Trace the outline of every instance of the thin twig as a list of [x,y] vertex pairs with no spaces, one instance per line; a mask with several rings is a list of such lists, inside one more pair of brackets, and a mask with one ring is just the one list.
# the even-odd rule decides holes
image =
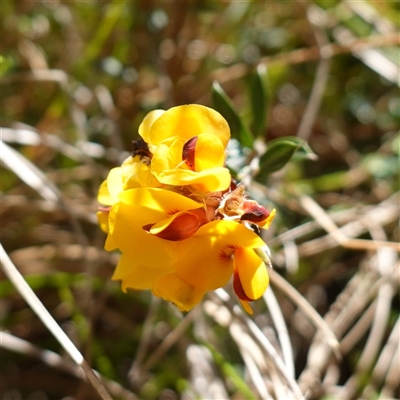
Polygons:
[[140,384],[140,369],[150,345],[151,341],[153,337],[152,335],[153,327],[155,320],[156,312],[160,304],[160,299],[154,296],[152,296],[151,304],[150,305],[147,316],[143,325],[141,337],[138,346],[138,350],[134,360],[128,373],[128,377],[130,378],[131,382],[136,385]]
[[140,369],[139,372],[143,374],[152,368],[177,341],[183,334],[193,321],[196,317],[197,318],[201,310],[201,306],[197,306],[185,316],[175,328],[169,333],[158,347],[154,351]]
[[313,7],[309,7],[306,13],[309,22],[315,37],[316,42],[320,52],[320,58],[318,63],[314,81],[311,90],[310,96],[303,114],[297,133],[297,137],[307,141],[312,131],[312,127],[314,123],[318,113],[326,86],[330,69],[331,61],[331,57],[326,57],[325,52],[323,52],[323,48],[328,45],[328,41],[326,33],[323,29],[312,22]]
[[5,273],[18,291],[32,309],[53,335],[70,356],[74,362],[82,368],[88,380],[93,386],[103,400],[112,400],[110,395],[97,376],[84,359],[82,355],[69,338],[53,318],[19,272],[0,243],[0,256],[1,264]]
[[272,269],[269,269],[269,275],[271,280],[271,284],[276,287],[291,299],[294,304],[307,316],[317,329],[324,335],[324,339],[329,345],[334,350],[339,348],[339,344],[337,340],[335,335],[327,324],[305,298],[301,294],[276,272]]
[[[67,373],[79,379],[86,379],[85,375],[82,369],[56,353],[49,350],[43,349],[40,348],[27,341],[12,335],[8,332],[0,331],[0,346],[5,349],[39,360],[50,367]],[[101,380],[113,396],[120,397],[127,400],[134,400],[138,398],[130,391],[123,387],[119,383],[107,379],[101,376]],[[96,374],[100,376],[100,375],[96,370]]]
[[286,381],[289,387],[293,392],[296,399],[303,399],[303,395],[299,387],[296,382],[287,372],[286,367],[281,358],[272,345],[254,322],[250,318],[246,317],[238,306],[233,308],[235,314],[249,329],[249,330],[257,341],[268,354],[271,360],[273,360],[277,368],[276,369],[279,373]]
[[337,243],[346,248],[357,250],[376,250],[386,246],[400,251],[400,243],[378,240],[356,239],[348,238],[336,225],[325,211],[310,196],[304,195],[300,195],[299,201],[303,208],[335,239]]
[[[384,283],[379,287],[377,297],[374,303],[376,303],[374,317],[371,321],[368,338],[356,366],[356,372],[348,380],[344,385],[344,389],[347,397],[352,397],[358,392],[361,376],[371,369],[378,356],[385,335],[388,322],[390,315],[392,300],[395,295],[395,289],[396,281]],[[376,259],[376,269],[383,275],[389,272],[392,265],[396,263],[397,255],[391,248],[383,248],[377,251]],[[380,224],[375,223],[373,224],[367,221],[372,238],[376,240],[382,239],[386,239],[386,235]]]
[[283,359],[287,369],[288,374],[294,379],[295,375],[294,360],[292,347],[289,336],[287,327],[277,300],[273,291],[272,287],[269,287],[264,294],[263,297],[267,305],[270,312],[271,317],[274,323],[275,327],[281,347],[282,351]]
[[44,81],[57,82],[65,86],[68,81],[68,75],[63,70],[55,69],[33,69],[32,71],[26,72],[11,73],[4,76],[0,79],[0,84],[11,84],[16,82],[27,81]]
[[217,290],[209,293],[210,297],[218,298],[225,305],[232,315],[239,319],[239,321],[247,327],[254,340],[258,343],[263,352],[274,364],[279,375],[283,377],[290,388],[298,399],[302,399],[303,397],[302,393],[296,382],[286,370],[286,366],[280,356],[264,334],[254,322],[246,315],[242,311],[238,306],[233,306],[230,303],[230,297],[226,291],[222,289]]
[[394,294],[392,286],[387,282],[380,287],[378,297],[376,302],[377,304],[374,319],[370,329],[370,333],[367,342],[357,363],[356,371],[348,380],[344,385],[344,389],[347,397],[352,397],[356,394],[359,387],[359,383],[362,376],[364,374],[372,367],[380,348],[386,328],[391,306],[391,301]]
[[[260,60],[260,64],[268,66],[275,64],[286,64],[284,65],[297,64],[318,60],[323,52],[325,57],[330,58],[338,55],[351,53],[355,51],[359,51],[363,49],[388,46],[400,45],[400,38],[397,32],[388,34],[372,36],[367,38],[358,38],[353,40],[345,45],[334,43],[326,45],[321,49],[317,46],[295,50],[287,53],[281,53],[277,55],[264,57]],[[221,83],[241,78],[250,72],[252,68],[248,64],[238,63],[230,67],[215,70],[208,79],[211,81],[217,80]],[[200,82],[199,85],[204,85],[204,82]]]
[[361,339],[363,337],[370,327],[373,319],[376,308],[376,299],[355,323],[352,328],[340,342],[340,351],[343,356],[347,355]]
[[372,372],[372,380],[370,380],[376,384],[374,385],[379,385],[383,382],[388,371],[393,357],[400,342],[400,317],[398,317],[396,323],[395,323],[386,343],[378,358],[378,359]]
[[259,348],[252,338],[247,333],[242,325],[236,321],[233,321],[229,326],[229,331],[233,339],[236,343],[244,361],[255,388],[261,398],[266,398],[268,394],[268,390],[266,386],[262,375],[267,373],[268,368],[265,359],[263,358]]

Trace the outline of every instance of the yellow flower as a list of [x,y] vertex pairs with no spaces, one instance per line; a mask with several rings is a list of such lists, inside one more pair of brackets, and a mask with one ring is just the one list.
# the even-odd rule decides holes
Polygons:
[[169,273],[155,281],[152,290],[155,295],[173,302],[183,311],[188,311],[198,303],[206,292],[225,286],[234,274],[234,289],[246,310],[251,312],[248,302],[260,298],[268,286],[269,281],[266,266],[253,250],[266,245],[260,237],[242,225],[232,221],[217,220],[206,224],[200,227],[192,237],[180,242],[179,257],[173,265],[174,271]]
[[225,150],[230,137],[229,126],[223,117],[212,109],[198,105],[185,105],[172,108],[167,111],[157,110],[150,112],[145,118],[139,128],[139,133],[148,144],[150,149],[154,154],[151,164],[151,171],[162,184],[180,186],[191,186],[196,192],[211,192],[225,190],[230,186],[231,177],[228,169],[224,167],[225,161]]
[[124,161],[120,167],[113,168],[99,189],[98,200],[102,205],[97,213],[100,227],[107,233],[105,249],[109,251],[118,249],[122,254],[112,278],[121,281],[122,289],[152,290],[154,295],[174,303],[183,311],[188,311],[200,302],[206,292],[225,286],[233,276],[233,288],[245,310],[252,313],[249,302],[260,298],[268,287],[269,280],[266,266],[258,254],[259,249],[267,245],[252,229],[268,228],[275,215],[275,210],[270,211],[247,196],[244,187],[240,185],[234,189],[229,171],[225,166],[226,148],[230,135],[228,124],[220,114],[209,108],[198,105],[187,105],[164,110],[151,111],[145,118],[139,128],[139,133],[145,142],[136,142],[133,155]]
[[109,230],[105,246],[106,250],[110,251],[117,248],[123,253],[112,278],[121,281],[123,290],[129,287],[136,289],[151,289],[155,279],[173,271],[173,266],[179,256],[179,241],[193,234],[200,225],[206,222],[204,206],[182,195],[159,188],[137,188],[124,191],[119,195],[119,201],[112,206],[108,216]]
[[159,188],[138,188],[125,191],[119,195],[119,201],[111,207],[108,218],[109,232],[105,247],[108,251],[117,248],[123,253],[113,276],[113,280],[121,280],[123,290],[130,289],[151,289],[154,295],[175,303],[182,311],[188,311],[198,303],[207,291],[214,290],[227,284],[234,275],[234,288],[244,307],[251,312],[247,303],[261,297],[268,285],[268,274],[265,266],[253,249],[265,246],[261,238],[241,224],[231,221],[217,220],[209,222],[206,216],[204,205],[179,194]]
[[210,133],[217,137],[222,143],[225,149],[230,138],[230,132],[229,127],[226,121],[219,113],[212,109],[207,107],[194,104],[180,106],[174,107],[166,111],[162,110],[154,110],[147,114],[139,128],[139,134],[149,146],[151,153],[164,140],[174,136],[178,136],[187,140],[202,133]]

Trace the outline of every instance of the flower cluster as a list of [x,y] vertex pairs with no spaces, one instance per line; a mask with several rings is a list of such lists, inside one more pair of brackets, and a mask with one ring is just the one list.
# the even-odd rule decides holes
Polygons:
[[255,250],[267,246],[255,232],[259,228],[267,228],[274,217],[275,211],[270,212],[256,202],[247,198],[243,187],[234,185],[229,170],[225,167],[226,147],[230,138],[229,125],[218,112],[200,105],[185,105],[172,108],[166,111],[156,110],[149,113],[139,127],[140,141],[135,142],[133,154],[118,167],[111,170],[107,178],[100,186],[98,200],[103,205],[98,212],[99,225],[107,234],[105,247],[108,252],[118,248],[122,254],[113,276],[113,280],[121,280],[124,292],[129,288],[143,290],[150,289],[154,295],[171,301],[184,311],[189,310],[199,303],[206,292],[226,285],[233,274],[233,287],[244,308],[251,313],[249,302],[260,298],[268,286],[269,280],[266,266]]

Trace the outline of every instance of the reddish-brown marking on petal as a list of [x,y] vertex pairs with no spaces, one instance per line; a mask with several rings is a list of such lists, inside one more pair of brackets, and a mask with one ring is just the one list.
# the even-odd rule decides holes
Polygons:
[[228,248],[233,251],[240,248],[238,245],[230,244],[228,245],[226,245],[225,248]]
[[240,220],[250,221],[254,223],[259,223],[265,221],[268,217],[270,213],[269,212],[265,207],[261,205],[254,201],[245,201],[243,205],[243,208],[244,212],[241,217]]
[[109,213],[111,209],[111,206],[107,207],[98,207],[98,211],[102,212]]
[[182,152],[182,160],[186,162],[186,163],[192,171],[193,170],[195,169],[195,149],[198,138],[199,137],[195,136],[185,142]]
[[149,224],[142,226],[142,229],[149,233],[150,233],[150,229],[156,224],[154,222],[153,224]]
[[223,247],[219,254],[219,260],[224,262],[229,261],[231,260],[234,253],[234,250],[239,248],[239,246],[229,244]]
[[224,262],[228,262],[233,259],[232,258],[233,250],[232,253],[227,253],[222,250],[219,254],[218,257],[219,261]]
[[206,218],[204,209],[196,209],[187,211],[178,216],[163,230],[157,233],[152,233],[151,228],[156,224],[149,224],[142,227],[145,231],[152,235],[160,238],[165,240],[174,241],[178,241],[186,239],[192,236],[199,228],[201,226],[208,222],[208,219]]
[[173,215],[178,213],[179,212],[181,211],[178,209],[172,209],[170,210],[169,210],[165,213],[168,215]]
[[244,291],[239,275],[237,270],[234,271],[233,286],[234,290],[239,299],[243,300],[244,301],[253,301],[254,299],[249,298]]

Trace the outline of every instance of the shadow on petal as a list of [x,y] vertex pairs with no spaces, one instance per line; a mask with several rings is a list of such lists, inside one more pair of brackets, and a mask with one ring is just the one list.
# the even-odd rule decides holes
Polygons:
[[205,291],[190,284],[184,280],[178,275],[175,272],[164,276],[158,280],[153,287],[152,291],[155,296],[163,298],[165,300],[173,302],[182,311],[189,311],[200,302],[205,293]]

